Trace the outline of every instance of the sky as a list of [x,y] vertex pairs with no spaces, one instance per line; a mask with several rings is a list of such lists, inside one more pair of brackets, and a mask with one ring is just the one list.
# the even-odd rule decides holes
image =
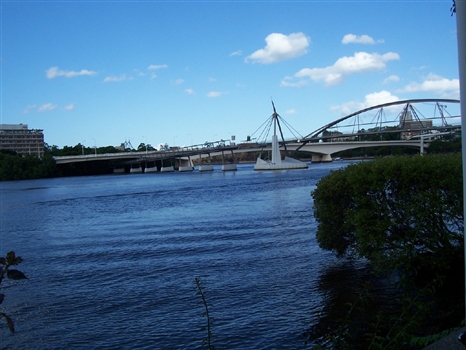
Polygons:
[[136,149],[140,143],[153,145],[188,146],[233,137],[239,142],[254,134],[272,114],[272,99],[280,116],[301,135],[306,135],[332,121],[364,108],[391,101],[426,98],[444,98],[459,99],[459,90],[456,19],[450,12],[452,0],[352,1],[272,1],[40,1],[2,0],[0,4],[1,124],[27,124],[30,129],[43,129],[46,144],[61,147],[82,144],[88,147],[118,146],[129,141]]

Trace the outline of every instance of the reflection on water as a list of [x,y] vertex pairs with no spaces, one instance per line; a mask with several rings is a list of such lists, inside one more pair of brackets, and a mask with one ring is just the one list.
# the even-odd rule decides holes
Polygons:
[[311,326],[306,335],[311,343],[317,340],[322,344],[322,340],[329,336],[343,338],[343,332],[350,331],[354,340],[370,331],[367,327],[368,320],[372,319],[380,311],[388,311],[395,306],[394,299],[399,297],[399,290],[397,290],[396,276],[377,276],[372,272],[368,263],[364,261],[357,261],[349,259],[339,259],[324,269],[318,279],[318,289],[323,296],[323,305],[317,322]]

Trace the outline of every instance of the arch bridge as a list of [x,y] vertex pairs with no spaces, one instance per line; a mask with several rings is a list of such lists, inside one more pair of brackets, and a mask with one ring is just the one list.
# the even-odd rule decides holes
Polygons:
[[[332,161],[331,154],[345,150],[366,147],[379,147],[394,146],[415,147],[424,152],[424,147],[428,147],[430,141],[443,135],[458,133],[461,128],[461,120],[459,110],[459,100],[449,99],[412,99],[385,103],[362,109],[331,122],[306,135],[302,136],[282,119],[282,123],[289,130],[287,135],[285,128],[280,128],[281,139],[280,146],[280,151],[299,151],[312,153],[312,162]],[[154,162],[159,161],[162,165],[164,160],[178,161],[179,166],[189,165],[192,156],[201,158],[222,155],[226,152],[232,155],[236,153],[266,151],[271,149],[268,132],[263,132],[256,138],[248,137],[248,140],[237,144],[231,141],[221,140],[188,147],[146,152],[127,152],[111,154],[99,154],[79,156],[54,157],[58,164],[77,162],[85,162],[99,160],[131,163]],[[448,110],[454,110],[452,115]]]

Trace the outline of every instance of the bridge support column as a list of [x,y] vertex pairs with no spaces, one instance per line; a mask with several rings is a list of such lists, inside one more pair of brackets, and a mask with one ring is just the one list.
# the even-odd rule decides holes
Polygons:
[[319,154],[312,154],[311,163],[320,163],[322,160],[322,156]]
[[[223,163],[222,167],[222,171],[236,171],[237,169],[237,168],[236,164],[225,164],[224,157],[224,153],[222,150],[222,163]],[[231,150],[232,159],[234,160],[233,155],[233,150]]]
[[189,156],[188,155],[188,160],[179,158],[179,164],[178,171],[181,172],[186,172],[193,171],[194,168],[193,167],[192,162]]
[[330,154],[324,154],[323,156],[322,154],[321,161],[324,162],[332,162],[332,159]]
[[135,167],[131,166],[130,173],[142,173],[142,169],[140,164],[136,164],[136,166]]
[[[209,164],[204,164],[200,163],[199,168],[199,172],[208,171],[213,171],[213,165],[211,165],[211,160],[210,153],[208,154],[209,158]],[[201,162],[201,154],[199,154],[199,158]]]
[[170,158],[170,164],[172,165],[168,166],[164,166],[163,162],[163,158],[161,161],[161,167],[160,172],[172,172],[174,171],[174,167],[171,160]]

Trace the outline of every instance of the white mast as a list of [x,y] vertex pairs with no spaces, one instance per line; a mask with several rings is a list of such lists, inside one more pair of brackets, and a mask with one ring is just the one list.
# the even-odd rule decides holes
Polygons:
[[[277,133],[277,123],[281,133],[281,130],[278,118],[279,117],[272,100],[273,112],[272,116],[274,125],[274,131],[272,137],[272,142],[271,146],[272,150],[272,156],[270,162],[263,160],[258,156],[254,170],[280,170],[299,169],[308,168],[308,164],[286,156],[282,161],[281,157],[278,140]],[[268,124],[269,129],[270,128],[270,124]],[[283,140],[283,134],[281,134]],[[286,151],[286,145],[285,148]]]
[[281,164],[281,156],[279,148],[278,139],[276,132],[276,127],[278,115],[275,108],[273,101],[272,102],[274,112],[273,115],[274,129],[274,133],[272,137],[272,159],[271,163],[274,164]]

